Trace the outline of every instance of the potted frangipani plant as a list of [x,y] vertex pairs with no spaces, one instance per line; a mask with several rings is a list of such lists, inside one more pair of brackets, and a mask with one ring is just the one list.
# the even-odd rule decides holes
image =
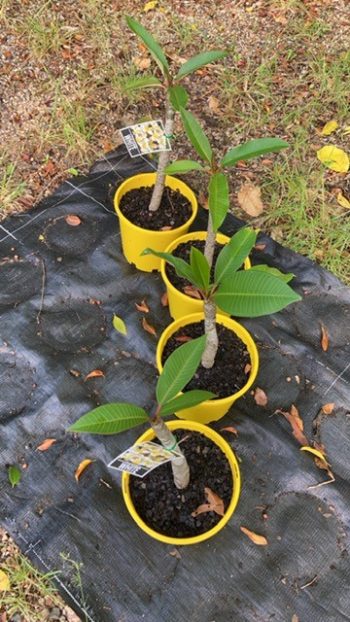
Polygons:
[[[144,173],[129,178],[118,187],[113,203],[119,218],[123,251],[127,260],[141,270],[148,271],[159,269],[160,261],[156,256],[140,256],[141,251],[148,245],[158,250],[164,250],[173,240],[187,232],[195,217],[198,209],[196,197],[190,188],[180,180],[165,173],[170,159],[170,150],[165,149],[160,152],[156,173]],[[201,53],[189,59],[174,73],[169,65],[166,55],[154,37],[134,18],[127,16],[126,20],[129,27],[141,40],[157,64],[160,71],[159,77],[155,75],[134,78],[126,82],[125,88],[129,90],[155,88],[162,90],[165,94],[164,136],[169,142],[173,137],[174,116],[176,111],[186,107],[189,95],[182,83],[183,79],[207,64],[212,63],[224,57],[227,53],[222,50],[213,50]]]
[[181,393],[198,368],[205,346],[206,337],[202,336],[181,345],[167,360],[156,384],[156,409],[149,416],[141,406],[128,403],[112,403],[99,406],[81,417],[69,428],[71,432],[114,435],[149,421],[150,427],[135,443],[135,447],[141,447],[144,456],[147,448],[144,444],[156,438],[171,460],[151,470],[142,479],[123,471],[122,490],[125,503],[135,522],[149,535],[165,543],[183,545],[199,543],[215,535],[227,522],[232,515],[238,502],[240,491],[240,474],[236,458],[228,443],[215,431],[197,422],[175,420],[165,423],[163,417],[213,397],[213,393],[203,390],[197,390]]
[[[210,177],[208,190],[209,202],[208,229],[203,252],[189,243],[189,263],[172,252],[158,252],[153,249],[144,249],[145,254],[155,254],[174,267],[176,274],[187,281],[197,294],[199,299],[196,303],[202,305],[202,312],[186,315],[186,298],[183,307],[172,304],[178,319],[165,330],[159,342],[157,352],[157,363],[160,370],[166,357],[176,345],[176,340],[191,338],[203,332],[207,335],[206,347],[203,353],[200,372],[191,385],[203,385],[215,391],[219,398],[191,409],[184,410],[179,416],[207,423],[223,416],[235,401],[250,388],[258,372],[258,355],[255,343],[246,329],[228,316],[243,317],[256,317],[277,312],[294,302],[300,300],[300,296],[287,284],[294,276],[264,265],[260,265],[241,270],[255,244],[257,234],[251,227],[242,228],[222,247],[213,263],[216,234],[227,213],[229,205],[228,183],[223,168],[265,153],[280,150],[288,145],[278,138],[257,139],[228,151],[219,163],[215,161],[208,139],[194,116],[190,112],[180,109],[187,134],[200,157],[205,161]],[[182,172],[197,169],[199,163],[187,160],[174,163],[168,167],[173,172]],[[228,355],[223,356],[230,341],[232,341]],[[173,293],[168,289],[170,300]],[[190,241],[196,239],[195,232]]]

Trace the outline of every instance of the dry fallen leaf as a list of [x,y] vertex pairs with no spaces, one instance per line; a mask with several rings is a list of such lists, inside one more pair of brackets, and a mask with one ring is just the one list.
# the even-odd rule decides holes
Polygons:
[[36,451],[40,451],[43,452],[49,449],[56,441],[56,439],[54,438],[46,438],[36,449]]
[[287,419],[290,424],[292,428],[293,434],[296,439],[301,445],[305,446],[309,445],[308,441],[304,433],[304,425],[297,408],[292,404],[290,412],[286,411],[278,410],[275,412],[282,414]]
[[98,369],[95,369],[90,372],[85,376],[84,381],[86,381],[92,378],[100,377],[104,377],[105,375],[103,371]]
[[161,297],[161,303],[163,307],[167,307],[169,304],[168,299],[168,295],[165,291]]
[[220,432],[225,431],[230,432],[237,436],[238,436],[238,430],[233,426],[226,426],[228,427],[224,427],[219,430]]
[[73,368],[69,370],[70,375],[72,375],[74,377],[79,377],[81,376],[81,372],[80,371]]
[[264,250],[266,248],[266,244],[260,243],[262,244],[256,244],[254,247],[255,250]]
[[10,581],[8,575],[2,570],[0,570],[0,591],[9,591],[10,589]]
[[293,614],[291,621],[292,622],[299,622],[299,617],[295,614]]
[[324,404],[321,408],[323,414],[328,415],[332,414],[334,410],[335,404],[336,403],[326,403],[328,404]]
[[145,331],[154,336],[158,335],[157,334],[156,330],[152,325],[147,322],[146,318],[143,317],[142,320],[142,326]]
[[257,387],[254,392],[254,399],[257,405],[262,406],[266,406],[268,402],[268,398],[266,394],[261,388]]
[[135,57],[132,59],[134,64],[137,68],[138,69],[142,71],[147,69],[149,68],[151,63],[151,59],[148,57]]
[[213,511],[222,517],[224,514],[224,504],[222,499],[214,492],[208,487],[205,487],[204,489],[207,499],[207,503],[201,505],[195,510],[191,514],[192,517],[195,517],[202,513]]
[[320,133],[321,135],[326,136],[327,136],[333,133],[339,126],[338,122],[337,121],[333,119],[325,124],[322,129]]
[[244,372],[246,374],[247,374],[251,371],[252,367],[250,363],[248,363],[245,365]]
[[142,312],[149,313],[150,310],[148,306],[146,301],[144,300],[142,300],[141,303],[135,303],[135,306],[138,311]]
[[328,168],[336,172],[342,173],[346,173],[349,169],[350,163],[349,157],[347,153],[341,149],[333,145],[328,145],[323,147],[317,151],[317,158]]
[[174,549],[173,550],[169,552],[169,555],[174,557],[178,559],[181,559],[181,555],[179,551],[176,548]]
[[198,195],[198,201],[201,206],[202,207],[207,210],[209,209],[208,204],[208,196],[202,191],[200,191]]
[[250,530],[245,527],[241,526],[240,529],[244,534],[248,536],[251,541],[255,544],[259,546],[266,546],[268,543],[267,539],[263,536],[256,533]]
[[173,229],[173,227],[169,225],[167,225],[163,226],[160,230],[161,231],[169,231]]
[[191,285],[187,285],[183,287],[183,292],[190,297],[197,299],[202,300],[202,298],[198,290],[198,289]]
[[65,219],[66,223],[71,226],[78,226],[80,225],[82,221],[81,220],[78,216],[73,214],[69,214]]
[[77,482],[79,481],[80,477],[85,470],[93,461],[94,460],[88,459],[84,459],[78,466],[75,472],[75,478]]
[[328,332],[325,326],[321,322],[321,346],[324,352],[325,351],[326,352],[328,350],[329,346],[329,337]]
[[240,206],[245,212],[251,216],[255,217],[260,215],[264,208],[261,198],[261,189],[257,186],[250,183],[244,183],[241,187],[237,195],[237,199]]
[[179,342],[180,343],[184,343],[192,340],[192,337],[184,335],[180,335],[180,336],[175,337],[175,341]]
[[213,112],[215,114],[220,114],[220,103],[218,99],[214,96],[210,96],[208,100],[208,106],[212,113]]
[[350,209],[350,201],[341,193],[343,192],[339,192],[336,197],[337,203],[342,207],[347,208],[345,209]]

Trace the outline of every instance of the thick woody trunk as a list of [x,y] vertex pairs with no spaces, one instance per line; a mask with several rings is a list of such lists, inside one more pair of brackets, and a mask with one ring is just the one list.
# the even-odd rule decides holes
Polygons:
[[171,463],[175,486],[179,489],[183,489],[188,486],[190,479],[190,473],[188,464],[186,459],[178,445],[175,437],[160,417],[157,417],[153,420],[151,420],[151,426],[158,439],[164,448],[168,450],[173,450],[182,455],[172,455]]
[[204,315],[205,333],[207,338],[206,342],[206,346],[203,354],[201,362],[202,366],[208,369],[212,368],[214,364],[216,355],[218,348],[218,339],[216,327],[216,306],[214,301],[206,300],[204,302]]
[[[160,153],[155,184],[149,208],[151,212],[157,211],[160,205],[164,189],[165,179],[165,169],[169,162],[171,151],[164,151]],[[174,111],[168,99],[167,102],[165,117],[165,135],[169,137],[172,136],[174,120]]]

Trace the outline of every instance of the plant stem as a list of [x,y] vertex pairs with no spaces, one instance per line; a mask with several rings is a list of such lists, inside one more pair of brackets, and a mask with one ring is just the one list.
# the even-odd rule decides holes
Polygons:
[[213,227],[212,218],[210,212],[209,212],[208,216],[207,235],[206,239],[205,244],[204,254],[209,264],[210,268],[212,267],[215,245],[215,240],[216,236]]
[[212,368],[214,364],[216,355],[218,348],[218,337],[216,327],[216,306],[214,301],[207,298],[204,302],[204,315],[205,333],[207,337],[206,345],[201,361],[202,366],[208,369]]
[[[149,211],[153,212],[157,211],[160,205],[164,189],[165,181],[165,169],[168,164],[170,159],[171,151],[161,151],[159,158],[156,179],[149,208]],[[165,136],[171,136],[173,131],[174,117],[174,110],[170,102],[169,98],[167,98],[165,117]]]
[[188,464],[186,459],[177,443],[176,437],[172,433],[161,418],[157,415],[151,419],[151,426],[155,434],[162,445],[166,449],[172,449],[181,455],[173,455],[171,462],[175,486],[179,489],[183,489],[188,486],[190,478],[190,473]]

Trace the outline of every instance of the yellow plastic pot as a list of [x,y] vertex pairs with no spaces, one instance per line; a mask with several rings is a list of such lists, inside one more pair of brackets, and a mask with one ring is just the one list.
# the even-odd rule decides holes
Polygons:
[[[235,510],[240,496],[241,482],[240,472],[237,460],[229,444],[215,431],[197,422],[189,421],[171,421],[166,423],[170,430],[183,429],[198,432],[204,435],[216,444],[225,455],[229,463],[232,475],[233,485],[232,496],[228,507],[224,515],[217,524],[213,528],[206,532],[197,536],[182,538],[170,537],[157,532],[149,527],[138,514],[136,510],[131,497],[129,484],[131,476],[127,473],[123,473],[122,478],[122,490],[125,503],[129,512],[134,520],[141,529],[151,537],[164,543],[179,546],[197,544],[202,542],[212,537],[220,531],[228,522]],[[149,429],[137,439],[137,443],[154,440],[154,433],[152,429]]]
[[[192,298],[176,288],[169,279],[166,272],[166,264],[165,260],[161,260],[160,269],[163,281],[166,285],[169,305],[169,313],[174,320],[178,319],[186,315],[194,313],[203,312],[204,308],[204,304],[202,300]],[[166,252],[171,252],[181,244],[200,240],[201,241],[205,240],[207,236],[207,231],[194,231],[186,234],[175,240],[166,248]],[[216,234],[216,242],[223,244],[227,244],[230,238],[220,233]],[[247,258],[244,263],[244,268],[248,270],[251,266],[250,258]],[[223,315],[228,315],[226,312],[220,311],[218,312]]]
[[166,231],[155,231],[142,228],[134,224],[124,216],[120,210],[120,202],[123,196],[132,190],[148,186],[154,186],[156,175],[155,173],[143,173],[129,178],[122,183],[117,190],[114,197],[114,207],[119,219],[121,240],[123,252],[126,259],[129,263],[133,264],[139,269],[147,272],[160,269],[160,259],[152,255],[140,256],[143,250],[148,247],[158,251],[164,251],[170,243],[180,236],[187,232],[197,213],[198,207],[197,200],[192,190],[182,181],[174,177],[166,176],[165,181],[165,185],[173,190],[177,190],[190,201],[192,212],[191,217],[182,226]]
[[[255,342],[246,328],[228,316],[221,315],[217,315],[216,323],[224,325],[238,336],[246,346],[250,356],[251,369],[246,383],[240,390],[233,394],[224,398],[219,398],[206,401],[198,405],[175,413],[177,417],[206,424],[220,419],[226,414],[235,401],[245,394],[253,384],[257,375],[259,367],[259,357],[257,348]],[[157,345],[156,360],[158,371],[161,372],[163,368],[162,361],[162,356],[165,345],[171,336],[184,326],[201,322],[204,318],[204,313],[195,313],[178,319],[171,323],[163,332]],[[211,390],[210,385],[206,389]]]

